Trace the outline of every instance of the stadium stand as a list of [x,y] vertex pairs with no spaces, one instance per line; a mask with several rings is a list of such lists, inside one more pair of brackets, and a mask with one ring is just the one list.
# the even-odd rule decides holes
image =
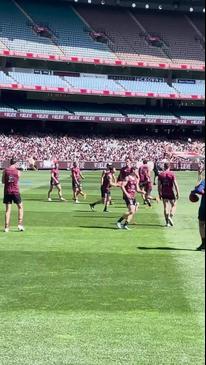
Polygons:
[[195,108],[191,109],[186,108],[182,108],[173,112],[171,110],[155,107],[146,107],[133,105],[129,106],[125,105],[118,105],[109,104],[103,105],[83,103],[56,102],[30,101],[16,101],[12,100],[7,102],[0,102],[0,112],[19,112],[23,113],[46,114],[66,115],[83,116],[95,116],[112,117],[119,118],[117,117],[140,118],[167,119],[176,119],[199,120],[201,121],[205,119],[204,112],[203,110],[199,110]]
[[120,92],[124,91],[123,87],[119,84],[113,80],[109,80],[108,78],[92,77],[89,77],[89,74],[88,77],[66,77],[64,78],[68,85],[78,89],[88,89],[97,90],[101,91],[106,90],[117,92],[119,91]]
[[[119,59],[132,62],[135,61],[166,62],[168,61],[167,57],[162,53],[160,49],[155,49],[151,47],[146,43],[144,38],[139,35],[143,32],[140,28],[137,23],[135,23],[128,12],[120,9],[101,9],[101,11],[97,8],[92,8],[90,12],[87,7],[79,6],[78,10],[81,16],[85,18],[92,28],[96,30],[102,29],[110,40],[110,45],[111,49],[115,52]],[[121,23],[121,27],[119,26]]]
[[10,105],[5,104],[2,102],[0,102],[0,112],[15,112],[16,111],[14,107],[12,106],[8,106]]
[[198,120],[205,120],[205,117],[204,110],[196,110],[196,108],[191,109],[185,108],[187,109],[181,108],[180,110],[176,110],[175,113],[175,115],[181,119],[193,120],[197,119]]
[[205,19],[202,15],[196,14],[195,15],[191,15],[190,18],[193,23],[197,28],[200,32],[203,38],[204,36],[205,38]]
[[173,86],[180,94],[184,94],[197,95],[201,96],[205,95],[205,84],[204,82],[200,83],[196,82],[197,83],[184,83],[180,82],[182,83],[173,83]]
[[53,43],[51,39],[41,37],[33,31],[33,24],[15,5],[11,0],[0,0],[0,40],[4,46],[4,48],[14,51],[25,52],[31,52],[43,54],[51,54],[62,55],[62,53]]
[[49,75],[41,75],[28,72],[29,73],[21,72],[9,72],[9,76],[15,81],[19,83],[19,84],[33,86],[38,85],[44,87],[66,87],[68,86],[65,81],[60,78],[59,76]]
[[11,84],[12,80],[11,78],[2,71],[0,71],[0,83],[3,84]]
[[112,60],[116,59],[115,55],[108,49],[107,45],[100,43],[94,41],[90,35],[91,29],[87,27],[84,23],[76,14],[70,5],[66,3],[59,4],[54,7],[53,5],[48,3],[38,2],[38,7],[36,1],[30,1],[20,0],[19,3],[32,19],[38,24],[43,24],[51,29],[54,35],[55,35],[56,43],[63,54],[67,56],[88,57],[94,58],[97,57]]
[[196,95],[204,97],[205,93],[205,82],[200,83],[196,82],[192,83],[186,81],[181,83],[175,82],[170,87],[166,82],[154,81],[143,81],[135,80],[131,81],[125,80],[113,80],[104,75],[93,76],[89,74],[84,77],[62,77],[53,75],[37,74],[29,72],[11,72],[7,75],[1,71],[0,74],[0,83],[5,84],[17,83],[26,86],[38,86],[52,88],[62,88],[79,89],[77,90],[85,89],[95,91],[126,92],[148,93],[169,94],[173,94]]
[[[69,134],[32,134],[32,133],[24,135],[16,134],[0,134],[0,146],[4,147],[0,149],[0,161],[3,161],[13,154],[19,159],[28,158],[34,154],[38,160],[49,160],[56,158],[60,161],[74,160],[78,158],[81,161],[99,162],[112,161],[124,161],[128,156],[128,144],[130,147],[130,154],[135,161],[141,161],[144,157],[152,161],[155,155],[161,162],[165,157],[165,145],[169,142],[171,147],[175,150],[182,151],[197,151],[203,154],[205,153],[205,143],[201,140],[195,140],[191,143],[183,139],[168,140],[167,138],[157,136],[156,138],[152,137],[143,138],[138,136],[120,138],[112,136],[108,137],[104,136],[86,135],[73,136]],[[174,163],[182,160],[179,158],[175,158]]]
[[176,91],[165,82],[153,82],[129,81],[119,81],[119,82],[125,90],[131,91],[134,92],[151,93],[168,94],[173,93]]
[[167,52],[168,56],[173,62],[178,63],[190,63],[194,64],[200,63],[204,63],[205,57],[203,49],[201,49],[199,42],[196,41],[197,34],[188,21],[185,15],[179,14],[175,14],[175,27],[174,24],[174,17],[170,14],[163,14],[141,13],[137,12],[139,13],[135,14],[137,20],[142,24],[149,34],[156,34],[164,41],[165,45],[165,52]]
[[[127,61],[142,60],[152,62],[168,62],[172,60],[175,63],[182,63],[203,64],[205,59],[204,52],[196,38],[197,34],[186,18],[181,14],[176,14],[174,27],[174,18],[171,14],[147,13],[139,11],[136,13],[119,9],[101,9],[101,11],[97,8],[88,9],[88,7],[79,5],[78,10],[94,30],[103,29],[111,41],[110,45],[119,58]],[[151,46],[146,40],[148,35],[154,35],[158,35],[165,44],[160,48]]]
[[[22,0],[0,0],[0,50],[6,49],[18,52],[32,52],[38,54],[71,57],[77,57],[81,59],[97,59],[113,62],[119,60],[133,63],[141,61],[156,64],[167,63],[182,64],[186,63],[197,67],[204,65],[205,58],[204,51],[204,18],[200,15],[185,16],[184,14],[176,14],[174,23],[173,15],[168,13],[157,13],[120,9],[91,7],[80,5],[74,7],[65,2],[59,3],[54,5],[49,2],[41,2]],[[147,41],[152,37],[157,37],[161,41],[158,47]],[[99,42],[92,36],[95,32],[103,35],[104,42]],[[39,28],[45,30],[43,37]]]

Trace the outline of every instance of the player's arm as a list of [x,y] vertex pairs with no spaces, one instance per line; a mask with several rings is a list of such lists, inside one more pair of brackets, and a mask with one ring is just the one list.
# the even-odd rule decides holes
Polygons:
[[143,190],[145,189],[140,189],[139,184],[138,184],[136,188],[136,192],[142,195],[143,196],[147,193]]
[[174,184],[175,189],[176,193],[176,196],[179,201],[180,198],[180,191],[178,183],[175,177]]
[[151,177],[151,171],[149,167],[147,173],[147,178],[150,179]]
[[128,200],[129,199],[131,198],[127,191],[126,192],[126,187],[128,183],[128,178],[126,178],[125,181],[122,182],[121,188],[125,196],[127,196]]
[[116,187],[117,185],[117,178],[114,172],[112,175],[112,182]]
[[202,195],[206,194],[205,193],[205,182],[203,179],[198,186],[197,185],[194,191],[192,191],[192,193]]
[[103,171],[101,177],[101,187],[103,185],[104,181],[105,173],[106,175],[105,171]]
[[83,181],[85,178],[80,171],[80,177]]
[[114,187],[118,187],[117,180],[115,176],[113,175],[109,177],[110,183],[111,186]]
[[162,183],[159,177],[158,182],[158,190],[160,201],[162,198]]
[[5,171],[3,171],[2,178],[2,184],[5,184]]
[[120,172],[118,176],[117,181],[120,182],[122,181],[122,171],[120,169]]

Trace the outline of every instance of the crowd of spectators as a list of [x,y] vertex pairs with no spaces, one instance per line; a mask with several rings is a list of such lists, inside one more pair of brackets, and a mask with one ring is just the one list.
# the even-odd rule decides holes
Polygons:
[[[135,161],[141,161],[145,158],[151,161],[156,158],[162,160],[169,154],[176,151],[181,152],[197,152],[203,155],[205,154],[205,143],[201,140],[167,140],[166,138],[136,137],[121,138],[96,136],[96,137],[87,136],[77,137],[65,135],[45,135],[37,134],[30,135],[8,134],[10,135],[0,134],[0,161],[4,161],[14,156],[19,160],[25,161],[32,157],[40,161],[49,161],[56,159],[60,161],[66,161],[105,162],[119,161],[123,162],[129,156]],[[178,157],[174,157],[174,162],[178,162]]]

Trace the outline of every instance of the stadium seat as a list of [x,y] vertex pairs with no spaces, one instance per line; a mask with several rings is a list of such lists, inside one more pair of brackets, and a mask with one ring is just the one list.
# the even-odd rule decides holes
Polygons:
[[0,0],[0,42],[2,42],[4,46],[4,50],[6,48],[13,51],[24,52],[30,52],[42,54],[47,54],[62,55],[62,54],[49,38],[45,38],[41,37],[35,33],[32,29],[32,24],[29,20],[14,4],[11,0]]
[[21,0],[20,3],[22,6],[37,24],[45,24],[52,30],[55,37],[55,41],[62,53],[68,57],[75,56],[85,58],[100,58],[104,59],[115,60],[116,56],[108,49],[107,45],[101,43],[95,42],[89,34],[91,31],[77,15],[69,4],[64,3],[53,6],[53,4],[46,3],[33,1],[29,1]]
[[44,87],[66,87],[68,86],[64,80],[63,80],[58,76],[38,74],[21,72],[10,72],[9,74],[13,79],[13,80],[18,82],[20,84],[29,86],[33,86],[38,85]]
[[145,93],[149,93],[170,94],[175,92],[175,90],[167,84],[163,82],[153,82],[129,81],[122,81],[122,79],[119,83],[123,86],[123,88],[129,91]]
[[204,96],[205,94],[205,83],[203,82],[199,83],[197,82],[195,83],[173,83],[173,87],[181,94],[191,95],[195,95]]
[[[111,41],[110,46],[120,59],[131,62],[138,61],[142,61],[154,63],[160,62],[188,63],[198,65],[203,65],[205,60],[204,50],[196,39],[197,34],[183,14],[176,14],[174,27],[174,16],[167,13],[162,14],[158,13],[141,11],[135,12],[126,11],[122,9],[116,9],[103,8],[100,12],[98,8],[89,8],[80,4],[77,9],[81,16],[96,30],[103,29]],[[160,48],[151,46],[146,40],[146,36],[156,34],[165,44]],[[203,16],[202,23],[204,23]]]
[[11,84],[13,81],[11,78],[2,71],[0,71],[0,83],[3,84]]

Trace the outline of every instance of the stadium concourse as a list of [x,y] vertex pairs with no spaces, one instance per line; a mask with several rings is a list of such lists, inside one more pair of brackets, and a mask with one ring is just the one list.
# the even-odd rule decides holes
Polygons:
[[[205,221],[205,183],[204,179],[205,165],[205,3],[201,0],[167,0],[161,1],[151,0],[0,0],[0,169],[4,171],[0,191],[5,203],[0,205],[0,249],[0,365],[203,365],[205,345],[204,279]],[[10,203],[17,205],[18,213]]]

